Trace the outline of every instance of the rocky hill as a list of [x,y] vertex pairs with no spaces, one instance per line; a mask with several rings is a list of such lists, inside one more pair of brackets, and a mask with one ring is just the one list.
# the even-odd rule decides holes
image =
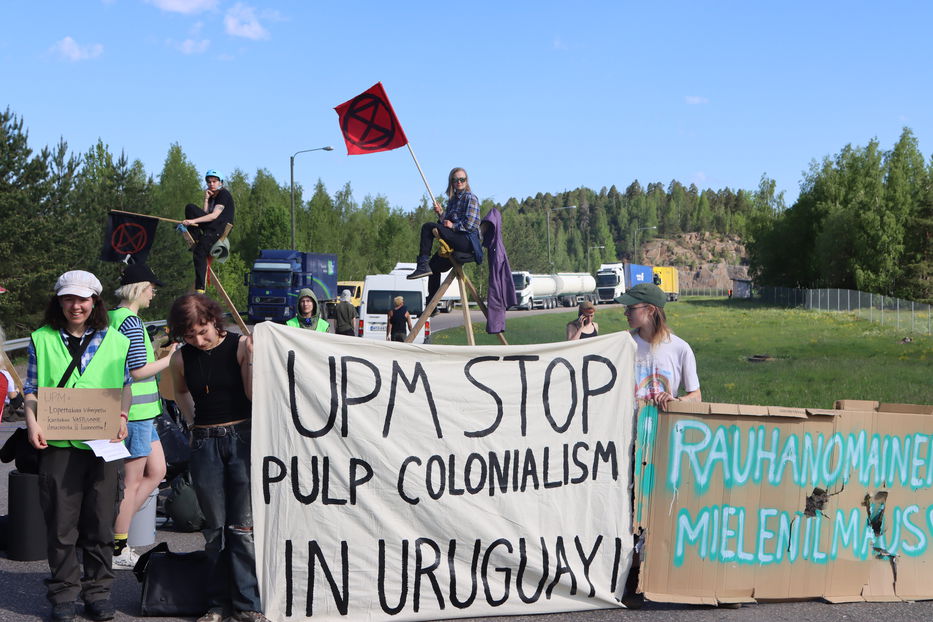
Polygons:
[[666,239],[657,238],[641,246],[639,258],[641,263],[662,266],[674,266],[678,268],[681,290],[696,288],[714,288],[727,289],[732,287],[731,279],[736,278],[743,279],[748,278],[748,263],[746,250],[740,238],[736,236],[704,232],[683,233]]

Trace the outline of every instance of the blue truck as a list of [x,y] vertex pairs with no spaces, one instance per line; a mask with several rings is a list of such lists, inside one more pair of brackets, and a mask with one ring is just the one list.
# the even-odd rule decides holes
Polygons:
[[248,317],[250,322],[272,321],[282,323],[294,316],[299,290],[310,287],[317,297],[322,311],[328,307],[324,304],[337,298],[337,258],[335,254],[319,253],[307,253],[303,251],[263,249],[246,276],[246,284],[248,288]]

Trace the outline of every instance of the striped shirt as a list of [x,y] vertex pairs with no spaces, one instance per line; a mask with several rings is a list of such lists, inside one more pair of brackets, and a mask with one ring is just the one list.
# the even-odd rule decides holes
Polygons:
[[138,316],[130,315],[124,321],[119,328],[119,332],[125,336],[130,340],[130,345],[127,357],[127,365],[130,370],[138,369],[147,364],[147,360],[144,337],[144,328],[142,322]]
[[[34,343],[30,340],[28,348],[28,359],[23,394],[38,395],[37,363]],[[92,335],[79,363],[79,372],[82,374],[98,349],[107,330],[96,331],[88,328],[83,336]],[[124,386],[133,383],[130,375],[128,366],[124,362]],[[67,349],[68,341],[69,334],[64,330],[60,330],[60,335]]]

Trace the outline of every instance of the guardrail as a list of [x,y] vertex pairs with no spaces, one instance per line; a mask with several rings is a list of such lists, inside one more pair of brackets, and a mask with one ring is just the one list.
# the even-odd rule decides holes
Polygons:
[[[4,348],[4,352],[12,352],[27,348],[30,341],[29,337],[6,341]],[[143,323],[145,327],[154,326],[160,327],[166,325],[167,321],[165,319],[147,322]]]

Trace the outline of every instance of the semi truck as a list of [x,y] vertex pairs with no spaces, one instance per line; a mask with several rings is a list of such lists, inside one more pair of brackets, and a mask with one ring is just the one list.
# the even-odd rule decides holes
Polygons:
[[313,253],[291,250],[263,249],[255,261],[249,273],[245,275],[245,283],[248,288],[248,304],[247,315],[251,323],[264,321],[285,322],[295,315],[299,290],[309,287],[317,296],[322,315],[328,303],[337,298],[337,258],[335,254]]
[[598,297],[600,302],[605,303],[613,302],[616,298],[625,292],[625,263],[609,263],[600,265],[595,277]]
[[625,277],[626,287],[630,288],[643,283],[652,283],[654,278],[652,267],[650,266],[627,263],[625,269]]
[[560,305],[567,307],[586,301],[597,302],[596,282],[592,274],[582,273],[531,274],[527,271],[512,271],[512,277],[516,292],[517,303],[514,308],[523,309],[544,309],[555,308]]
[[654,281],[667,296],[669,301],[674,301],[678,300],[679,294],[679,276],[676,268],[669,266],[656,266],[653,268],[654,274]]

